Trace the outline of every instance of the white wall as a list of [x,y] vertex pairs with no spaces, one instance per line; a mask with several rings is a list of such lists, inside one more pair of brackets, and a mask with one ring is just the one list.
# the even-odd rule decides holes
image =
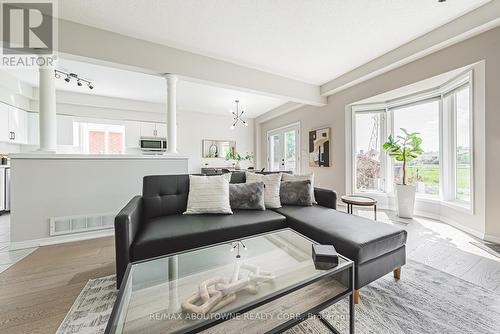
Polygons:
[[[207,163],[209,167],[216,167],[231,166],[231,163],[226,161],[222,158],[202,158],[202,139],[229,140],[236,140],[236,151],[241,154],[249,153],[254,151],[254,139],[253,135],[254,127],[254,122],[252,118],[247,120],[249,124],[247,127],[239,125],[233,130],[230,129],[232,122],[231,116],[216,115],[186,111],[178,111],[177,121],[178,123],[178,149],[180,153],[189,156],[189,171],[192,173],[199,173],[201,167]],[[249,167],[252,163],[244,162],[241,167]]]
[[485,164],[474,169],[479,187],[483,183],[484,194],[479,193],[476,197],[476,205],[484,206],[484,212],[476,211],[474,218],[464,221],[467,230],[493,241],[500,242],[500,186],[500,174],[498,170],[500,159],[498,152],[500,145],[500,133],[497,128],[500,123],[500,96],[498,92],[500,88],[500,43],[500,28],[496,28],[434,53],[388,72],[329,96],[327,107],[318,107],[306,106],[261,124],[259,132],[261,137],[261,161],[265,161],[266,154],[265,145],[266,141],[265,137],[268,130],[299,121],[302,127],[302,149],[307,151],[308,139],[308,131],[314,128],[328,126],[332,127],[332,168],[309,168],[306,161],[302,161],[302,172],[315,171],[317,183],[323,186],[337,190],[339,194],[345,194],[347,173],[345,161],[346,151],[346,138],[350,138],[346,118],[346,106],[358,101],[469,65],[484,61],[485,68],[484,89],[485,93],[484,114],[484,129],[475,133],[477,143],[484,143],[480,151],[474,151],[485,155]]

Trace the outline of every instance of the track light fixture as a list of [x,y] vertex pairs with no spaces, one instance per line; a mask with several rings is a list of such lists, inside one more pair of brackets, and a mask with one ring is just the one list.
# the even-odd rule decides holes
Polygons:
[[85,82],[90,90],[94,88],[93,83],[89,80],[81,77],[74,73],[70,73],[60,70],[54,69],[54,74],[55,78],[59,79],[63,76],[65,77],[64,79],[68,84],[72,79],[76,80],[78,86],[81,87]]
[[248,124],[242,117],[245,111],[246,110],[242,109],[240,110],[239,104],[239,100],[235,100],[236,107],[236,111],[230,110],[230,112],[233,116],[233,120],[230,129],[233,130],[240,121],[244,126],[248,126]]

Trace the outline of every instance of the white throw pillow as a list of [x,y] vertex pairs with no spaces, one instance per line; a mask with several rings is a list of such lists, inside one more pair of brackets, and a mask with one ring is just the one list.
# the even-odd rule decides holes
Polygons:
[[277,173],[265,175],[246,172],[246,183],[263,182],[265,186],[264,193],[264,200],[266,208],[281,208],[280,195],[281,173]]
[[230,173],[218,176],[199,176],[189,175],[190,182],[187,206],[187,210],[183,214],[232,214],[229,197],[229,182],[231,175]]
[[314,195],[314,173],[305,174],[301,175],[282,173],[282,180],[283,182],[298,181],[305,181],[309,180],[311,183],[311,198],[313,203],[316,204],[315,198]]

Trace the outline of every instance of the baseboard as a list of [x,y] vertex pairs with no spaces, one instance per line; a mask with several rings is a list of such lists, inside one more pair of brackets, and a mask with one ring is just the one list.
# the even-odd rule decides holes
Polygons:
[[495,236],[487,234],[485,234],[484,239],[486,241],[495,243],[500,244],[500,238],[499,236]]
[[441,217],[441,221],[460,230],[480,239],[485,240],[486,236],[484,233],[478,231],[464,225],[463,225],[445,217]]
[[37,239],[13,242],[10,243],[10,250],[14,250],[30,248],[58,244],[78,241],[98,238],[111,236],[114,235],[114,229],[108,229],[102,230],[89,232],[85,232],[66,235],[55,236]]

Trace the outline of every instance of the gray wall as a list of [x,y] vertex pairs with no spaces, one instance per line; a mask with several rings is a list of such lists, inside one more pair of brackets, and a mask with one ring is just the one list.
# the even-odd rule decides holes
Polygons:
[[[499,152],[500,144],[500,132],[498,128],[500,121],[500,28],[496,28],[486,32],[366,81],[330,96],[327,105],[323,107],[306,106],[274,119],[260,124],[260,132],[262,147],[260,161],[266,162],[266,131],[295,122],[301,121],[302,172],[315,172],[317,182],[319,186],[335,189],[342,195],[346,190],[345,145],[346,147],[345,111],[346,105],[459,68],[484,60],[486,73],[485,79],[486,89],[485,97],[486,111],[486,123],[485,132],[476,135],[486,135],[486,167],[482,170],[475,170],[476,173],[485,173],[486,179],[486,219],[484,231],[488,235],[500,239],[500,180],[500,156]],[[307,166],[307,159],[308,131],[315,128],[325,126],[332,126],[332,151],[333,167],[321,169],[317,168],[312,169]]]

